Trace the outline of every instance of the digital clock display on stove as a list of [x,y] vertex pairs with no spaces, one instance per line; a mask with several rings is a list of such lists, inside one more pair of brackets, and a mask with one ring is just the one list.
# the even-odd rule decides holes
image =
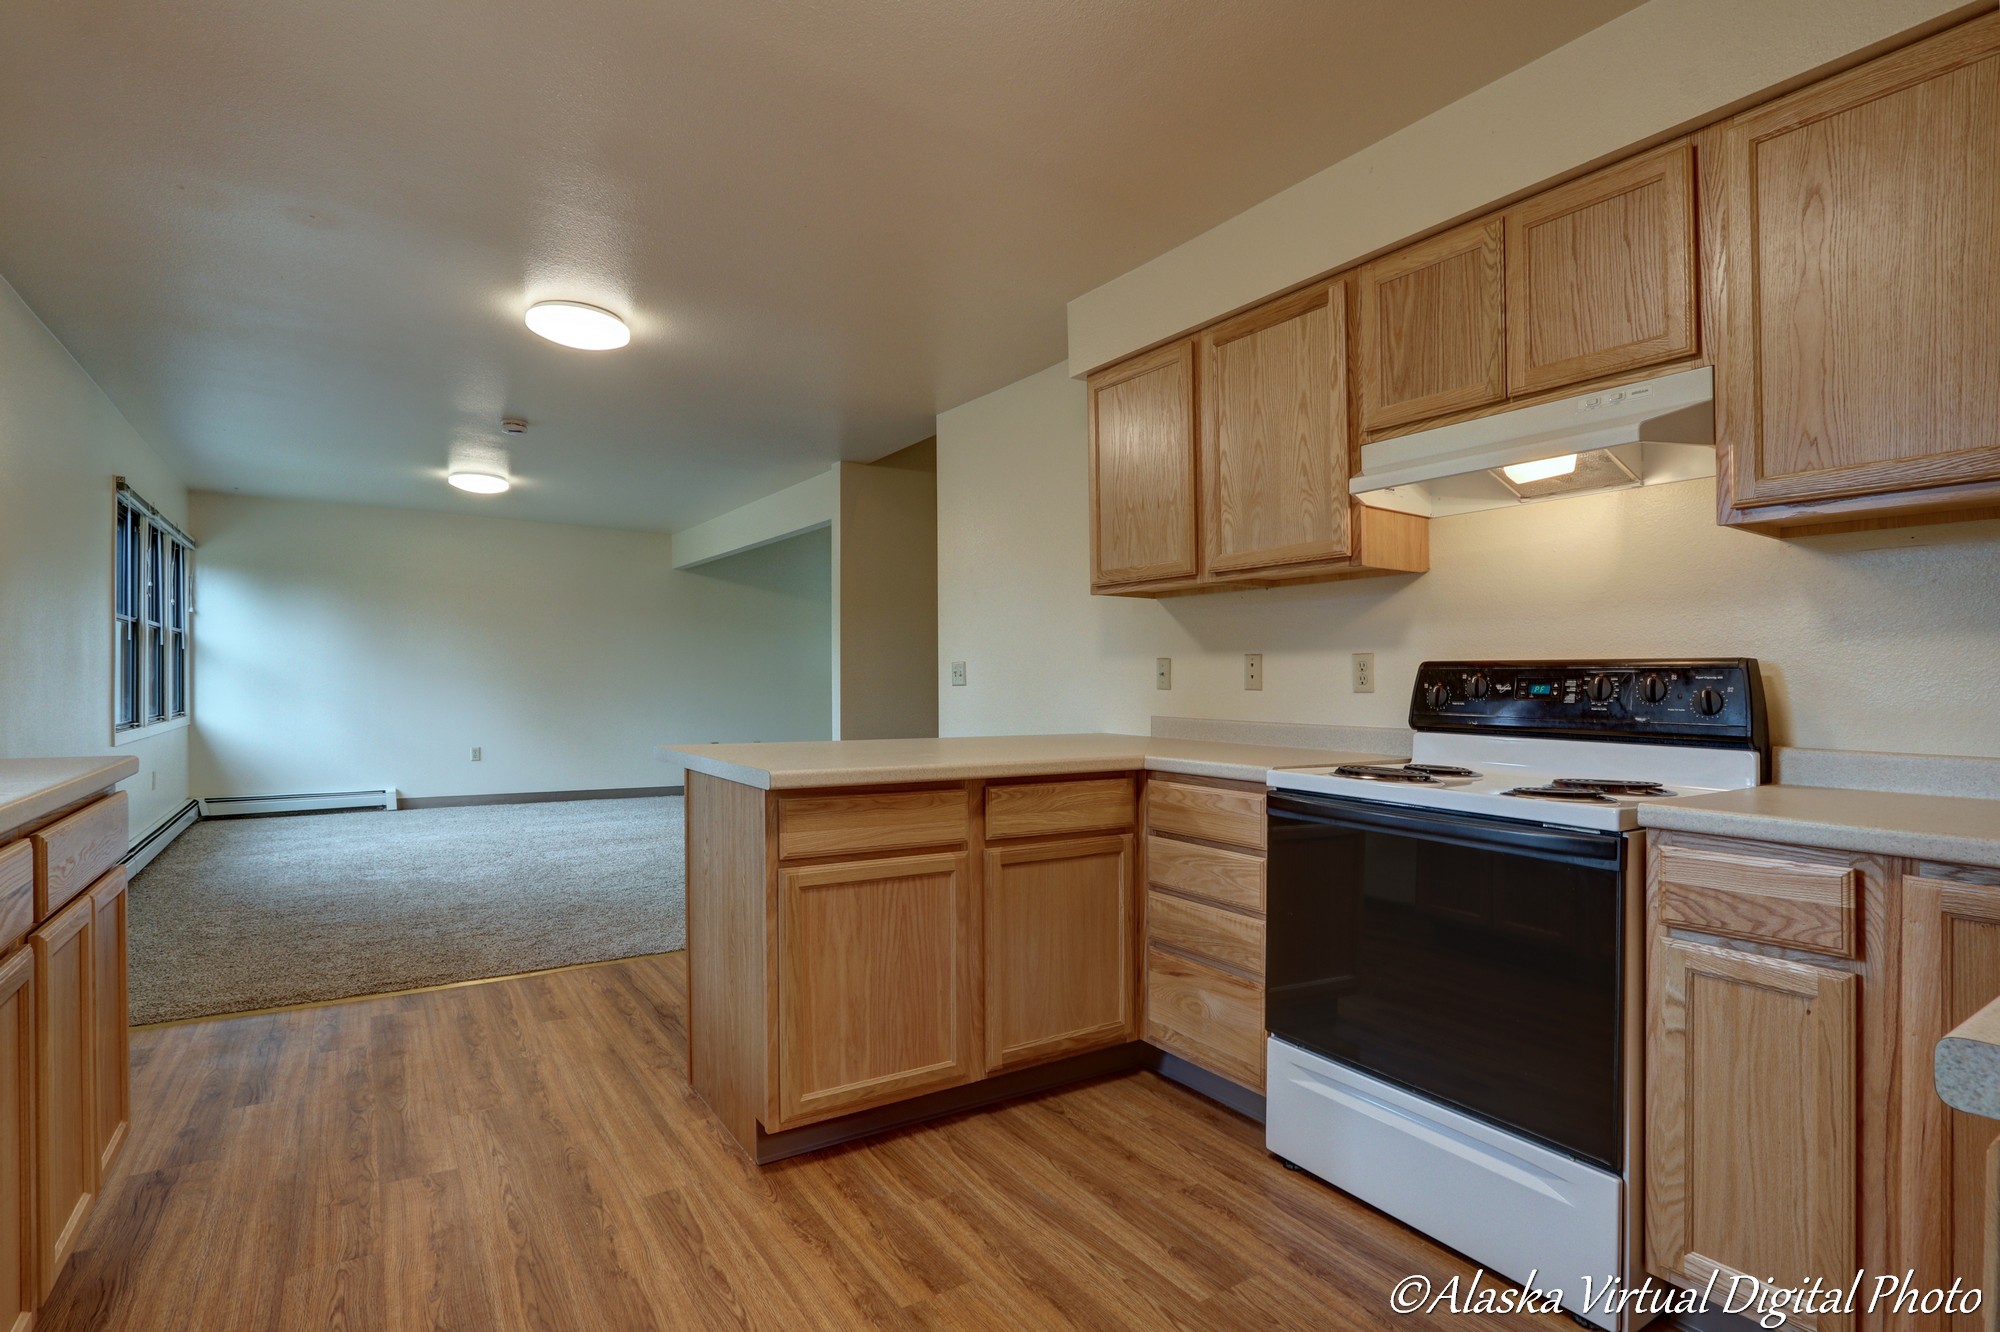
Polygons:
[[1521,687],[1522,696],[1532,699],[1554,699],[1557,695],[1557,687],[1554,682],[1546,681],[1523,681]]

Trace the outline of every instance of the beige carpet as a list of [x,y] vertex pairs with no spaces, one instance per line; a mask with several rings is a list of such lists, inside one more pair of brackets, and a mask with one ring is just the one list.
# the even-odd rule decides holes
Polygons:
[[684,819],[681,797],[204,820],[188,830],[134,879],[129,898],[130,1020],[140,1024],[330,999],[678,949],[685,943]]

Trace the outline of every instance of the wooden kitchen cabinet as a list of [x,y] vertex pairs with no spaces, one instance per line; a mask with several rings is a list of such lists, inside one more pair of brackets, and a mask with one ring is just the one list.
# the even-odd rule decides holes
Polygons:
[[1363,266],[1359,273],[1359,370],[1362,428],[1370,432],[1502,401],[1507,395],[1504,304],[1504,221],[1497,215],[1436,236]]
[[[1859,1266],[1856,1207],[1857,976],[1847,971],[1679,939],[1661,939],[1654,951],[1648,1057],[1647,1205],[1649,1266],[1661,1273],[1698,1286],[1720,1271],[1723,1282],[1738,1274],[1794,1286],[1818,1279],[1843,1287]],[[1848,1326],[1844,1316],[1796,1317],[1792,1325],[1827,1332]]]
[[962,1083],[978,1076],[980,1059],[974,1047],[974,1015],[978,998],[977,933],[971,875],[964,853],[942,853],[785,868],[778,875],[779,946],[778,1121],[772,1128],[790,1127]]
[[1198,572],[1194,341],[1189,338],[1091,375],[1088,385],[1092,574],[1093,588],[1195,577]]
[[1203,548],[1206,569],[1220,575],[1342,560],[1351,553],[1348,484],[1350,465],[1347,362],[1347,282],[1338,280],[1277,300],[1205,330],[1198,340],[1203,389],[1201,437]]
[[1718,369],[1718,488],[1721,521],[1774,531],[1821,530],[1844,521],[1879,526],[2000,506],[2000,174],[1989,168],[2000,156],[2000,16],[1976,20],[1738,116],[1712,134],[1721,189],[1728,276]]
[[92,911],[92,973],[95,1134],[99,1180],[108,1174],[125,1140],[130,1121],[130,1082],[127,953],[127,874],[122,866],[104,875],[90,891]]
[[0,961],[0,1201],[0,1327],[9,1332],[22,1332],[31,1325],[40,1294],[37,1278],[36,1220],[32,1182],[36,1158],[33,1067],[35,1040],[33,995],[34,949],[23,946]]
[[93,1091],[96,1068],[94,1013],[93,901],[83,895],[45,923],[31,937],[34,962],[35,1025],[33,1070],[36,1095],[37,1286],[39,1298],[46,1299],[76,1242],[95,1195],[98,1179]]
[[989,848],[986,853],[984,882],[985,1062],[988,1069],[1009,1068],[1135,1039],[1136,865],[1131,833]]
[[1698,347],[1693,147],[1685,142],[1622,163],[1529,199],[1506,213],[1506,334],[1509,393],[1518,396],[1621,374],[1693,355]]

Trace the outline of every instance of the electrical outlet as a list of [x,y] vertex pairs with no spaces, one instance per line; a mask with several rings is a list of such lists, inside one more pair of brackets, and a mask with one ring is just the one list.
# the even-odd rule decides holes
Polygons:
[[951,662],[951,685],[956,686],[965,686],[967,682],[967,663],[963,661]]
[[1371,693],[1375,691],[1375,655],[1371,652],[1357,652],[1352,654],[1352,691],[1358,693]]
[[1246,653],[1244,659],[1244,689],[1252,691],[1261,691],[1263,687],[1263,661],[1261,653]]
[[470,749],[470,760],[476,762],[483,761],[483,752],[482,747],[475,746]]
[[1172,663],[1170,657],[1161,657],[1156,659],[1156,690],[1171,690],[1171,669]]

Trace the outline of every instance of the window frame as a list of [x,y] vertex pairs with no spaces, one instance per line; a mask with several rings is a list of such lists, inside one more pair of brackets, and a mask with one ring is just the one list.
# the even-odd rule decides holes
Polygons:
[[119,479],[116,495],[112,554],[111,743],[118,746],[191,725],[193,714],[194,552],[196,543]]

